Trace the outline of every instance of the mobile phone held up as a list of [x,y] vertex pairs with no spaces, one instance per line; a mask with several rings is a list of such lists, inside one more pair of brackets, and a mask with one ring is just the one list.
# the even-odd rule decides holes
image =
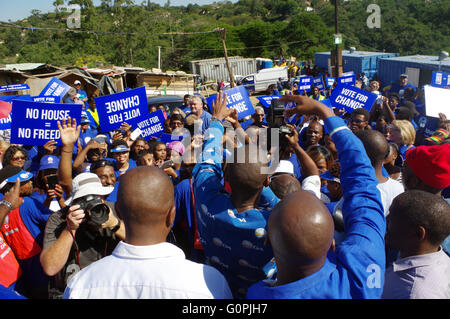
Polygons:
[[57,175],[49,175],[45,178],[47,179],[48,188],[51,189],[55,189],[56,184],[58,184],[58,179]]

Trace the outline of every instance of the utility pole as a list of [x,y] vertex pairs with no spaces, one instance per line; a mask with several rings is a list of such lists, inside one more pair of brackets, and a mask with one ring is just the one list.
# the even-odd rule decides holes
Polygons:
[[158,46],[158,69],[161,69],[161,46]]
[[217,30],[220,32],[221,36],[222,43],[224,51],[224,55],[226,63],[227,68],[229,73],[230,79],[230,83],[232,88],[236,87],[235,86],[234,76],[233,73],[232,68],[231,68],[229,63],[227,51],[225,42],[226,36],[226,30],[225,28]]
[[339,0],[335,0],[334,2],[335,10],[335,46],[334,55],[331,56],[335,58],[333,59],[334,69],[333,76],[337,78],[341,75],[342,61],[342,52],[339,46],[340,43],[342,43],[342,37],[339,33],[338,14],[338,4]]

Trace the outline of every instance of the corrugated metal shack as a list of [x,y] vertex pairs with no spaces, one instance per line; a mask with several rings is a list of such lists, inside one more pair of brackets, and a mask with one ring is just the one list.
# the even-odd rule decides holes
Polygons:
[[[190,69],[191,73],[200,75],[204,82],[219,81],[229,81],[230,79],[228,71],[226,64],[225,58],[217,58],[215,59],[210,59],[190,61]],[[238,75],[245,76],[251,74],[256,73],[258,69],[257,66],[256,59],[252,58],[245,58],[238,56],[230,57],[228,59],[234,75]]]
[[450,73],[450,58],[440,61],[439,61],[438,56],[432,56],[415,55],[411,56],[406,56],[380,59],[378,76],[381,81],[383,86],[386,86],[399,80],[399,74],[408,74],[409,83],[420,87],[431,82],[432,74],[433,71],[441,71]]
[[195,90],[195,82],[196,74],[188,74],[182,71],[167,71],[163,73],[158,69],[153,69],[137,74],[137,81],[138,87],[144,86],[146,87],[147,95],[165,95],[169,94],[176,95],[193,94]]
[[[384,58],[395,57],[399,55],[398,53],[394,53],[374,52],[363,51],[343,50],[342,54],[343,72],[347,72],[352,71],[356,74],[364,72],[369,79],[377,72],[379,64],[379,59]],[[331,73],[330,62],[331,52],[316,52],[315,55],[315,65],[323,69],[327,70]]]

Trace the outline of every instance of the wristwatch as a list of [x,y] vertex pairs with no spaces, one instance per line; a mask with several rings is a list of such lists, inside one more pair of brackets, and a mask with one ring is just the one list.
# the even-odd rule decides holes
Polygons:
[[111,231],[114,233],[116,233],[120,228],[121,221],[118,219],[118,221],[117,225],[112,228]]
[[8,206],[11,211],[13,208],[12,204],[8,201],[4,200],[0,200],[0,205],[4,205]]

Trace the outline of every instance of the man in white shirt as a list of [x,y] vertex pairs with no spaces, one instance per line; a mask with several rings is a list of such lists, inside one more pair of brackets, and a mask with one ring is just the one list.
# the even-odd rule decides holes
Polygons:
[[399,251],[399,257],[386,271],[384,288],[382,298],[387,299],[450,299],[450,258],[443,250],[441,245],[443,241],[450,232],[450,206],[441,198],[431,193],[420,190],[409,190],[395,198],[390,208],[391,212],[387,218],[387,225],[386,242],[388,246]]
[[82,299],[86,298],[93,299],[140,299],[144,298],[161,299],[175,298],[180,299],[233,298],[228,284],[222,274],[213,267],[186,260],[184,252],[175,245],[165,242],[172,227],[175,216],[174,191],[172,183],[166,174],[161,170],[155,167],[139,166],[128,171],[121,176],[116,205],[117,212],[121,217],[126,227],[126,239],[118,244],[111,256],[106,257],[90,265],[78,273],[69,283],[64,294],[64,298]]
[[389,154],[389,146],[383,134],[375,130],[365,130],[356,132],[357,136],[362,142],[373,167],[374,167],[376,176],[379,182],[377,187],[380,192],[385,216],[389,215],[389,209],[392,202],[395,197],[404,192],[404,188],[401,183],[388,177],[383,176],[382,169],[384,160]]

